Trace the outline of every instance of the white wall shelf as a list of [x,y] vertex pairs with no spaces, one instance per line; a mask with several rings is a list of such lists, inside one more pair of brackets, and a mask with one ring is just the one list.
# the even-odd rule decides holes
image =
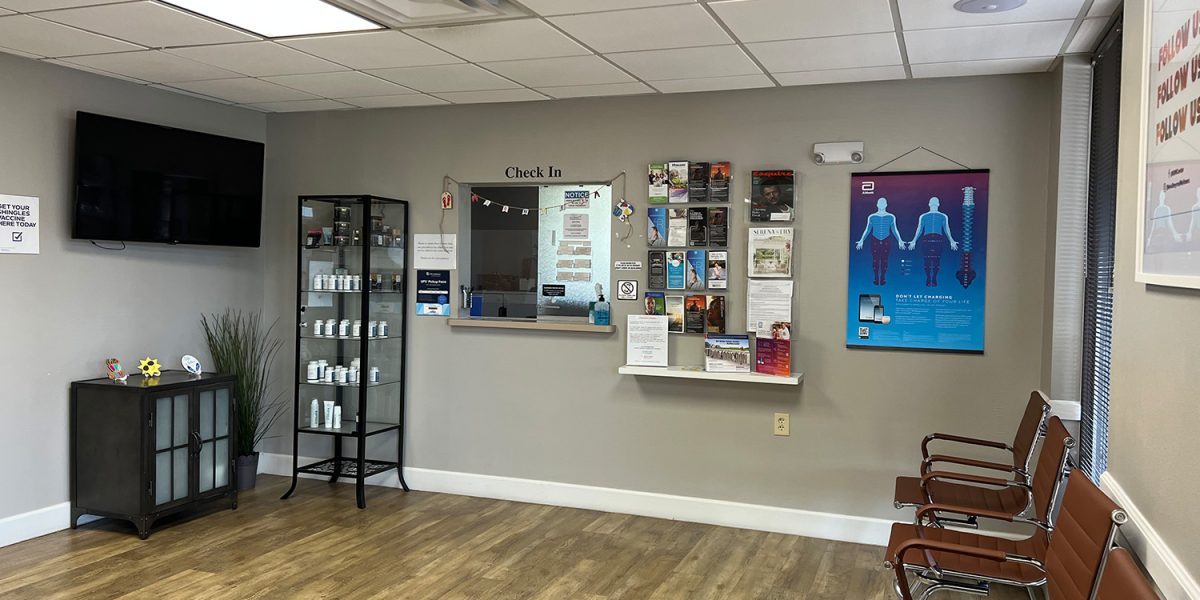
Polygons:
[[781,385],[799,385],[803,380],[803,373],[795,373],[789,376],[781,376],[741,372],[708,372],[697,366],[681,366],[653,367],[624,365],[618,368],[618,373],[622,375],[630,375],[690,379],[712,380]]

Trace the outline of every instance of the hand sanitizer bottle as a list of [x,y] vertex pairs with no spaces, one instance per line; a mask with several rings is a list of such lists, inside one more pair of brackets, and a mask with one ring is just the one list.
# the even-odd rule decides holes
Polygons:
[[610,304],[605,299],[604,295],[600,294],[598,300],[595,305],[595,325],[610,325]]

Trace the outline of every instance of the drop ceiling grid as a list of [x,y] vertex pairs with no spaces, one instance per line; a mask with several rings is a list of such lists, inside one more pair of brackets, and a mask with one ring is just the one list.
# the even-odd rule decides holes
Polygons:
[[[972,27],[974,35],[1009,40],[1006,31],[1027,30],[1031,49],[1011,48],[1002,56],[978,51],[965,60],[952,48],[965,40],[962,23],[971,15],[945,13],[946,0],[864,0],[840,11],[827,10],[828,0],[510,0],[530,17],[441,26],[404,27],[374,31],[267,39],[154,0],[40,0],[0,0],[0,20],[25,15],[77,33],[77,41],[107,38],[117,48],[129,43],[129,51],[52,57],[17,46],[13,53],[202,97],[210,94],[182,89],[237,90],[270,84],[289,90],[290,100],[247,102],[238,94],[216,100],[270,112],[325,107],[329,109],[524,100],[782,86],[998,72],[1048,71],[1058,54],[1077,52],[1090,42],[1072,36],[1096,35],[1107,0],[1060,0],[1031,12],[987,16]],[[477,68],[498,82],[430,92],[389,79],[383,71],[407,68],[369,68],[352,58],[333,59],[311,40],[387,33],[429,50],[427,60]],[[897,39],[898,55],[879,54],[863,63],[837,53],[827,60],[779,61],[779,47],[847,49],[885,32]],[[164,53],[192,74],[142,78],[92,65],[122,62],[115,54]],[[105,14],[154,13],[177,23],[188,43],[180,45],[109,18],[93,23],[78,15]],[[235,58],[219,59],[237,45],[273,51],[282,61],[291,52],[301,72],[259,72]],[[639,18],[686,15],[686,22],[705,31],[671,28],[661,41],[639,41]],[[625,23],[627,39],[638,39],[638,44],[622,45],[589,33],[588,23]],[[685,59],[687,54],[720,57],[729,69],[714,73],[695,68]],[[286,83],[323,80],[355,81],[359,87],[341,90],[335,85],[288,87]],[[1061,52],[1046,52],[1047,42],[1035,38],[1040,33],[1064,37],[1058,42]],[[798,14],[814,17],[791,30],[778,27],[780,22],[794,22]],[[571,72],[571,64],[578,64],[592,74]],[[848,38],[830,46],[825,38]],[[525,44],[536,36],[541,45]],[[494,47],[479,44],[491,38]]]

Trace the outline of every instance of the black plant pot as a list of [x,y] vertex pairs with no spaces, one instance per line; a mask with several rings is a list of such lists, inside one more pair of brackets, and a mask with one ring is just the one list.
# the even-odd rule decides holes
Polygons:
[[237,477],[237,491],[243,491],[253,489],[256,483],[257,470],[259,457],[257,452],[250,455],[238,456],[236,460]]

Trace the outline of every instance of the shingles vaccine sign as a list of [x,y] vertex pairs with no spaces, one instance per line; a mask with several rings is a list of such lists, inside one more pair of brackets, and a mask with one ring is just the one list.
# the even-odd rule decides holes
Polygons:
[[0,194],[0,254],[39,254],[39,199],[35,197],[16,196]]

